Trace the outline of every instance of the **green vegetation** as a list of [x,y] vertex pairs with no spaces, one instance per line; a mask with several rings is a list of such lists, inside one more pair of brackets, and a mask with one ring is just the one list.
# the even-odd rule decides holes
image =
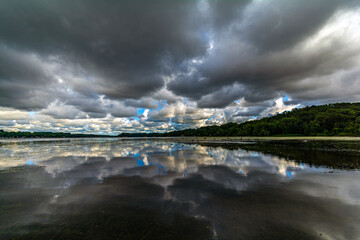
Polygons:
[[97,137],[111,137],[109,136],[103,135],[83,134],[60,133],[52,132],[8,132],[1,130],[0,131],[0,138],[81,138],[92,137],[90,138]]
[[235,123],[229,123],[219,126],[210,126],[197,129],[190,129],[159,134],[155,133],[143,134],[139,133],[131,134],[125,133],[118,135],[121,137],[162,137],[185,136],[273,136],[277,135],[282,136],[360,136],[360,103],[339,103],[296,109],[273,116],[260,119],[239,124]]

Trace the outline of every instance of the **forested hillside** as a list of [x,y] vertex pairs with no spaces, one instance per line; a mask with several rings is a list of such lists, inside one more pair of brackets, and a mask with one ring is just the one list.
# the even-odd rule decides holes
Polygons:
[[100,137],[108,137],[103,135],[81,134],[76,134],[66,133],[58,132],[60,133],[54,132],[7,132],[3,130],[0,129],[0,138],[73,138]]
[[197,129],[191,129],[160,134],[156,134],[152,133],[148,134],[121,134],[120,136],[129,137],[152,136],[262,136],[285,135],[325,136],[355,136],[360,135],[360,103],[339,103],[335,104],[331,104],[318,106],[314,106],[297,109],[272,116],[239,124],[235,123],[229,123],[219,126],[214,126],[204,127]]

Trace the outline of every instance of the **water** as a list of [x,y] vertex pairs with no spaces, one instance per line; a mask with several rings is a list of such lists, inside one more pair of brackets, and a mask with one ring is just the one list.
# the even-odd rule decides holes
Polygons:
[[[272,149],[271,154],[249,150],[250,145],[244,144],[220,147],[215,144],[194,144],[155,140],[83,139],[59,139],[55,140],[1,141],[0,149],[0,239],[273,239],[360,239],[360,173],[356,168],[346,169],[310,162],[314,157],[312,151],[298,150],[303,154],[298,159],[283,158],[284,154]],[[322,163],[327,159],[342,157],[337,152],[317,150],[316,160]],[[345,158],[351,158],[351,154],[344,153]],[[358,161],[358,157],[354,154],[353,161]]]

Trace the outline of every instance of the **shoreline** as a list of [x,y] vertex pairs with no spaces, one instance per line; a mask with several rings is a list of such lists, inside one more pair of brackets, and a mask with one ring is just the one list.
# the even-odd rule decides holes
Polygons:
[[346,136],[272,136],[263,137],[259,136],[229,137],[174,137],[113,137],[108,136],[104,137],[85,137],[63,138],[0,138],[0,142],[8,142],[15,141],[13,142],[26,141],[59,141],[85,139],[100,139],[123,140],[162,140],[180,142],[221,142],[225,143],[227,142],[232,143],[241,142],[264,141],[360,141],[360,137]]

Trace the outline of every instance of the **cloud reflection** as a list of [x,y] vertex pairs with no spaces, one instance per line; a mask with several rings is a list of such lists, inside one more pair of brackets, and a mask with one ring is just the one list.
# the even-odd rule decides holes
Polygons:
[[236,172],[246,174],[250,171],[258,169],[269,172],[288,176],[289,168],[294,170],[305,168],[294,161],[289,161],[279,157],[260,154],[243,150],[229,150],[222,148],[207,147],[194,144],[171,143],[162,141],[137,141],[113,139],[114,140],[92,139],[90,140],[84,139],[82,140],[17,142],[11,142],[2,145],[2,151],[0,151],[0,168],[5,168],[17,166],[26,164],[31,165],[37,163],[45,168],[46,171],[54,176],[61,174],[69,174],[80,169],[82,173],[86,173],[88,168],[93,170],[89,176],[99,179],[120,174],[137,174],[145,170],[130,170],[138,168],[145,167],[148,169],[156,169],[153,173],[146,176],[152,176],[165,174],[168,172],[176,172],[179,176],[189,174],[197,171],[199,166],[219,165],[226,166],[232,169]]
[[[240,150],[231,150],[219,147],[161,141],[106,139],[70,139],[72,140],[22,141],[14,141],[1,144],[0,161],[2,170],[0,174],[0,196],[3,202],[0,213],[0,238],[2,234],[1,229],[31,223],[42,224],[53,221],[71,222],[72,216],[82,222],[67,226],[71,229],[91,219],[101,225],[101,216],[108,213],[117,219],[123,219],[125,215],[117,216],[116,211],[129,213],[129,208],[142,209],[137,215],[135,222],[144,221],[141,212],[149,210],[164,214],[165,222],[171,222],[175,214],[193,217],[198,221],[205,219],[211,223],[212,233],[222,239],[235,239],[241,235],[244,239],[257,239],[262,236],[266,239],[317,239],[321,236],[326,236],[330,239],[357,239],[360,233],[356,226],[360,223],[360,189],[357,183],[360,177],[358,172],[338,170],[332,174],[323,173],[330,169],[312,167],[273,155],[267,155],[259,152]],[[150,215],[149,219],[153,220],[156,215]],[[85,213],[86,219],[78,217]],[[15,201],[19,205],[10,205]]]

